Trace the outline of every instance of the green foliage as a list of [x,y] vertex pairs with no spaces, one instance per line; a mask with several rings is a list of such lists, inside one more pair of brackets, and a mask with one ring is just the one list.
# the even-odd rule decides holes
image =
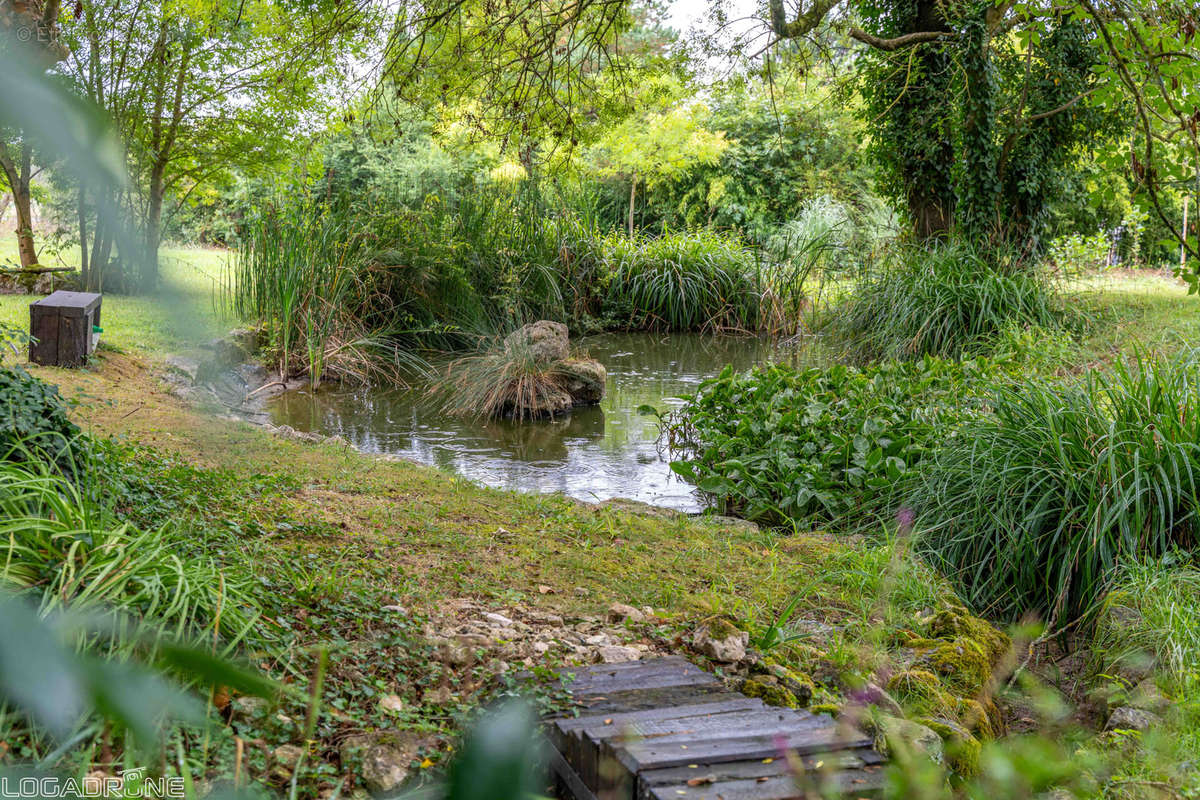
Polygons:
[[1140,360],[1116,365],[1112,374],[1090,373],[1073,385],[1036,379],[1015,387],[999,387],[991,401],[991,414],[969,418],[928,462],[904,501],[916,511],[920,552],[947,576],[975,608],[1007,619],[1031,612],[1042,614],[1053,625],[1065,625],[1095,610],[1095,604],[1116,577],[1116,568],[1130,559],[1159,558],[1177,547],[1195,547],[1200,476],[1200,378],[1192,360]]
[[613,234],[603,241],[607,289],[605,300],[606,313],[631,329],[702,330],[713,332],[757,331],[765,321],[761,318],[762,300],[756,276],[756,260],[753,252],[732,240],[704,230],[693,232],[631,239]]
[[724,507],[750,518],[773,521],[817,519],[849,524],[868,510],[887,508],[894,487],[926,458],[931,447],[957,423],[957,407],[982,390],[981,384],[992,369],[987,361],[949,362],[929,357],[917,361],[884,363],[864,370],[841,365],[825,369],[772,365],[738,375],[728,368],[719,377],[705,382],[667,422],[667,434],[674,450],[688,457],[672,463],[672,469],[720,500]]
[[963,245],[936,245],[929,248],[903,247],[861,277],[848,300],[838,310],[830,325],[862,359],[888,358],[893,359],[917,358],[929,354],[953,358],[980,352],[1010,326],[1038,326],[1051,330],[1060,328],[1068,321],[1049,279],[1037,271],[1017,265],[998,268],[990,259]]
[[0,458],[21,461],[25,460],[34,452],[43,453],[64,468],[70,467],[73,458],[71,445],[81,431],[70,420],[57,388],[31,375],[20,366],[0,367]]
[[1135,560],[1123,565],[1103,601],[1094,638],[1094,650],[1101,660],[1099,667],[1107,672],[1118,671],[1127,666],[1137,669],[1152,665],[1167,679],[1174,690],[1195,697],[1200,688],[1200,569],[1185,553],[1170,553],[1158,560]]

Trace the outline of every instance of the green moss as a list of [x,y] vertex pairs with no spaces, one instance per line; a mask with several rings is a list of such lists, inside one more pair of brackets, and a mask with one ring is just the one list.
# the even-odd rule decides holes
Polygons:
[[763,676],[749,679],[743,684],[742,693],[750,697],[761,698],[767,705],[792,708],[799,708],[799,702],[794,694],[776,681],[771,680],[770,676]]
[[920,669],[909,669],[894,674],[889,680],[886,686],[888,692],[913,713],[924,715],[944,713],[956,706],[958,699],[947,692],[938,676],[928,670]]
[[950,688],[960,695],[971,696],[979,694],[991,676],[992,662],[982,645],[971,639],[960,638],[950,642],[944,642],[925,654],[925,660]]
[[979,644],[989,660],[993,664],[1011,648],[1010,638],[985,620],[971,615],[959,606],[937,613],[930,623],[929,632],[931,637],[950,640],[969,639]]
[[818,714],[826,714],[832,716],[837,716],[841,711],[840,705],[833,703],[817,703],[809,706],[809,711]]
[[980,741],[960,726],[947,720],[939,718],[925,718],[920,722],[940,736],[944,744],[944,757],[946,765],[957,775],[964,778],[975,777],[979,772],[979,764],[981,749]]
[[769,663],[767,667],[769,674],[776,678],[781,685],[794,695],[799,707],[808,707],[816,691],[816,684],[808,674],[790,669],[778,663]]
[[716,616],[704,620],[703,625],[707,628],[712,639],[717,640],[723,640],[733,636],[740,635],[741,631],[738,627],[728,620],[722,617]]

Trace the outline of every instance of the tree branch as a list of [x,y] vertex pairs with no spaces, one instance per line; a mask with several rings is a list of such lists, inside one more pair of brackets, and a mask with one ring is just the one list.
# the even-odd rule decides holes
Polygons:
[[945,31],[921,31],[905,34],[897,37],[886,39],[872,35],[858,28],[851,27],[847,32],[851,37],[876,49],[891,52],[905,47],[946,38],[952,38],[957,34]]

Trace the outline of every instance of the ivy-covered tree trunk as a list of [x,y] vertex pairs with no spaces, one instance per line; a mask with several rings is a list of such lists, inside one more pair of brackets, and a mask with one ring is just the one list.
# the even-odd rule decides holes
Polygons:
[[954,165],[955,208],[956,224],[969,241],[979,244],[991,242],[998,227],[1001,189],[998,170],[996,83],[989,45],[989,35],[985,6],[969,14],[961,26],[958,58],[961,78],[957,154]]

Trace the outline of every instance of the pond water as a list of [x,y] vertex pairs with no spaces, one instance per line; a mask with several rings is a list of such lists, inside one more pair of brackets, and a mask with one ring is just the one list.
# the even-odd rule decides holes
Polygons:
[[688,484],[673,474],[658,443],[658,419],[636,412],[643,403],[662,410],[680,405],[679,396],[693,392],[703,379],[717,375],[729,363],[739,370],[767,360],[787,358],[790,352],[763,338],[714,337],[691,334],[606,334],[580,339],[574,343],[608,368],[607,393],[600,406],[577,408],[563,419],[519,423],[508,420],[480,421],[446,416],[422,401],[421,392],[364,388],[291,391],[272,400],[268,409],[273,422],[303,431],[342,436],[364,452],[392,454],[450,470],[487,486],[533,492],[559,492],[588,502],[624,497],[682,511],[699,511],[704,505]]

